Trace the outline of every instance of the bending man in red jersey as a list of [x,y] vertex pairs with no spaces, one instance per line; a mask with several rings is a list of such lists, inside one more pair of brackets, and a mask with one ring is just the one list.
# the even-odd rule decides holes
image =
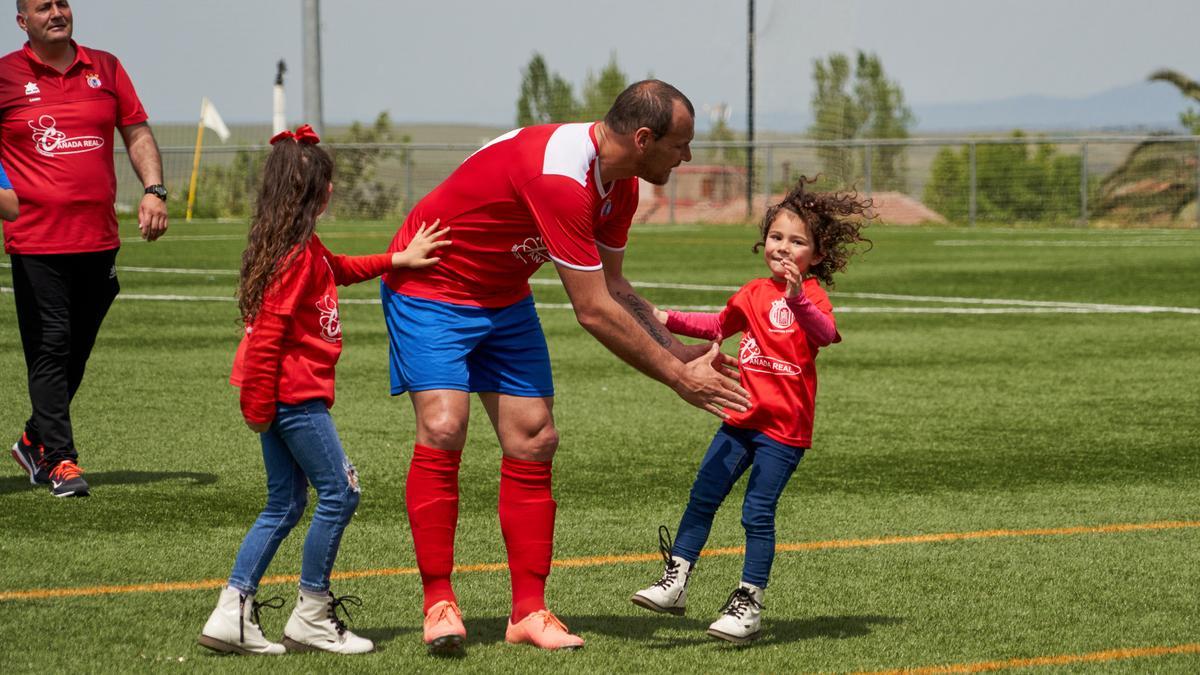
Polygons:
[[425,639],[432,653],[461,653],[465,632],[450,580],[458,505],[458,470],[467,430],[470,392],[477,392],[496,430],[502,450],[499,513],[511,573],[513,604],[505,640],[549,649],[578,648],[584,644],[545,608],[544,589],[551,562],[556,503],[551,495],[551,463],[559,442],[552,415],[553,391],[548,353],[527,280],[545,262],[554,262],[581,325],[622,360],[668,386],[689,403],[724,417],[723,408],[744,411],[750,402],[737,381],[716,370],[717,345],[682,345],[654,318],[652,308],[622,275],[623,254],[638,196],[638,177],[658,186],[666,183],[673,168],[689,159],[694,127],[694,107],[679,90],[659,80],[637,82],[620,94],[602,122],[531,126],[504,134],[485,145],[412,209],[389,249],[404,250],[422,221],[438,219],[452,231],[453,244],[443,251],[441,264],[424,270],[402,270],[387,274],[381,291],[390,340],[392,394],[409,393],[416,413],[416,442],[406,488],[406,503],[424,589]]

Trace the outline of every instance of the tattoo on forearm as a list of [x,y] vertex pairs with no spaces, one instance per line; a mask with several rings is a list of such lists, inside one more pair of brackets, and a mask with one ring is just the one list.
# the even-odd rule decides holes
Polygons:
[[661,326],[654,318],[646,304],[637,295],[618,292],[613,292],[616,298],[637,321],[646,332],[659,344],[665,348],[670,346],[671,342],[669,338],[663,331]]

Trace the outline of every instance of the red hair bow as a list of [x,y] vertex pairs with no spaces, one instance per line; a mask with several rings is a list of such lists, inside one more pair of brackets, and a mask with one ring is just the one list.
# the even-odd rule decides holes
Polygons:
[[273,136],[270,140],[270,144],[273,145],[282,140],[286,139],[290,139],[298,143],[311,145],[320,143],[319,137],[309,124],[303,124],[297,128],[295,132],[286,129]]

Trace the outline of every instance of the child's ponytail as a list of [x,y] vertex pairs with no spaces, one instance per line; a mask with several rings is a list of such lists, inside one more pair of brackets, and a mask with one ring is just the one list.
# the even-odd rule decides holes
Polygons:
[[[264,294],[274,275],[286,268],[309,240],[315,230],[317,218],[326,206],[333,172],[333,161],[326,151],[316,146],[319,140],[308,125],[302,125],[296,132],[284,131],[271,139],[272,147],[264,164],[261,183],[242,261],[240,280],[237,296],[242,322],[250,324],[261,309]],[[285,262],[284,257],[294,249],[293,255]]]

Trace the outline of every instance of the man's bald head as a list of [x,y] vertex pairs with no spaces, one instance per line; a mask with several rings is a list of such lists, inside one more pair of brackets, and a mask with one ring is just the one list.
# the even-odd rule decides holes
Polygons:
[[694,118],[694,107],[685,95],[673,86],[660,80],[650,79],[637,82],[626,88],[616,99],[604,119],[606,127],[619,134],[631,134],[642,127],[650,129],[657,140],[670,132],[674,111],[674,104],[677,100],[684,105],[690,115]]

